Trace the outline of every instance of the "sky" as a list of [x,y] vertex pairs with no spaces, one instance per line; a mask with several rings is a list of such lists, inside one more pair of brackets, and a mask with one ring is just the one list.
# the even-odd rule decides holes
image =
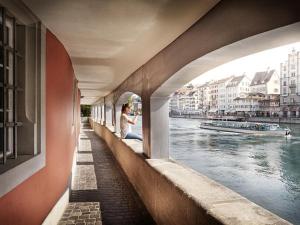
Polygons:
[[300,42],[295,43],[271,49],[254,54],[244,57],[238,59],[222,65],[201,75],[194,79],[191,83],[196,85],[206,83],[204,82],[211,81],[213,77],[218,77],[214,80],[224,78],[233,75],[241,75],[245,73],[250,78],[254,77],[255,72],[264,71],[268,69],[276,69],[279,75],[280,63],[286,61],[289,53],[294,49],[300,51]]

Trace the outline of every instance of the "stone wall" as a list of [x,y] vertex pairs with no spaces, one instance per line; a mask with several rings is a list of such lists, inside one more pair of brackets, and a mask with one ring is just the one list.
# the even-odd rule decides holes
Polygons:
[[90,120],[91,125],[99,136],[104,139],[131,183],[138,193],[149,211],[158,224],[171,225],[192,225],[197,224],[210,225],[217,224],[244,225],[251,224],[255,225],[266,224],[290,224],[282,219],[263,208],[257,205],[229,189],[202,175],[189,168],[168,159],[149,159],[144,156],[142,147],[142,143],[134,140],[127,140],[121,139],[104,126]]

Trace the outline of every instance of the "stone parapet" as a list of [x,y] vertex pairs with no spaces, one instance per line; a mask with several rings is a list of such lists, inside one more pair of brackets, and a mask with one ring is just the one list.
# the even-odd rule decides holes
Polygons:
[[186,225],[203,224],[208,225],[217,224],[240,225],[285,224],[291,224],[274,214],[250,201],[244,197],[203,175],[191,169],[169,159],[149,159],[144,156],[141,142],[130,140],[122,140],[108,129],[100,124],[91,121],[95,131],[100,137],[104,139],[131,183],[139,194],[150,213],[158,224]]

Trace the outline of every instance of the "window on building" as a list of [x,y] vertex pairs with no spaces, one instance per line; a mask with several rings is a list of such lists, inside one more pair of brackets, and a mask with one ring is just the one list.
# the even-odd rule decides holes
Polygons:
[[1,121],[0,128],[1,129],[0,134],[0,150],[1,148],[0,156],[2,164],[6,164],[7,158],[17,158],[17,127],[23,124],[18,120],[17,109],[17,95],[22,89],[18,84],[18,75],[16,66],[18,63],[17,61],[24,57],[17,48],[16,37],[16,22],[14,18],[7,15],[3,7],[1,10],[1,30],[0,39],[1,43],[0,64],[1,69],[0,74],[1,101],[0,104]]
[[36,23],[26,26],[9,12],[4,8],[0,8],[0,91],[1,95],[0,100],[0,174],[10,169],[40,153],[41,149],[40,145],[41,135],[41,94],[40,96],[41,87],[40,46],[41,33],[39,28],[40,24]]
[[295,88],[291,88],[291,94],[296,94],[296,92]]
[[291,72],[291,77],[295,77],[295,72]]

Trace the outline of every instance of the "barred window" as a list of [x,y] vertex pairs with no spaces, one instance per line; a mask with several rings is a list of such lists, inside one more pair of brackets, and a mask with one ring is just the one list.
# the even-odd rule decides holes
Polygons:
[[40,153],[40,111],[39,104],[41,99],[40,92],[40,62],[39,58],[40,42],[39,38],[40,32],[39,23],[24,24],[15,17],[5,8],[1,6],[0,11],[0,107],[0,174],[10,169]]
[[0,125],[0,157],[2,165],[7,162],[7,158],[17,158],[17,135],[18,131],[17,127],[23,124],[18,120],[17,111],[17,94],[23,90],[18,83],[18,66],[20,62],[25,59],[22,51],[18,45],[17,36],[19,32],[18,26],[15,18],[9,15],[4,8],[1,8],[0,15],[0,21],[1,25],[0,34],[0,90],[1,94],[0,107],[0,118],[1,122]]

